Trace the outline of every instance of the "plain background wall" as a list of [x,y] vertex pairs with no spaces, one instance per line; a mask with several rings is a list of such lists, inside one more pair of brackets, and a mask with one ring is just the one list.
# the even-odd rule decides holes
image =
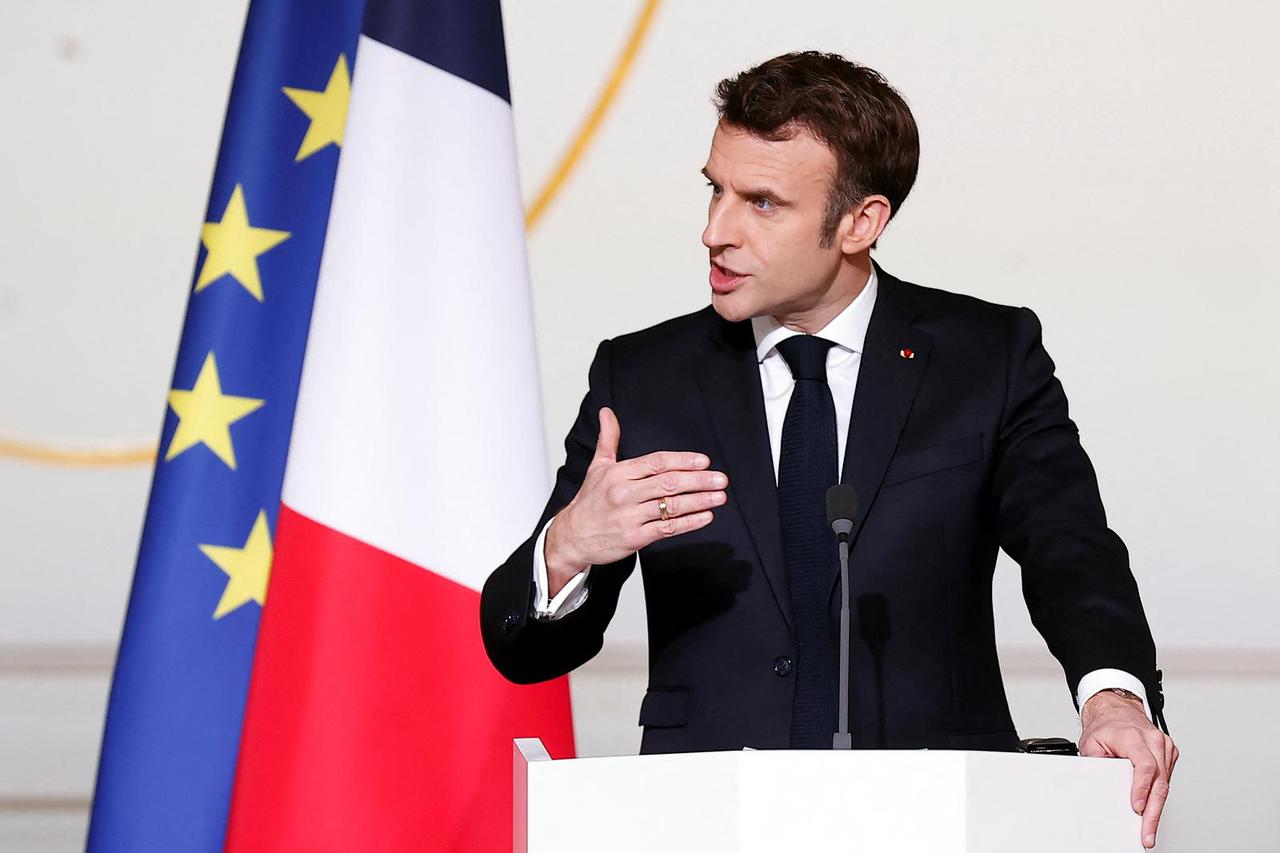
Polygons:
[[[594,146],[529,240],[550,468],[559,464],[596,342],[707,304],[706,252],[699,241],[708,193],[701,176],[715,119],[708,99],[716,80],[784,50],[835,50],[878,69],[908,98],[922,130],[922,161],[917,186],[881,241],[878,261],[903,279],[1036,309],[1099,477],[1112,525],[1126,540],[1162,657],[1170,723],[1183,751],[1160,847],[1174,851],[1280,848],[1280,803],[1272,773],[1280,757],[1269,722],[1280,695],[1280,400],[1276,244],[1280,205],[1280,82],[1272,57],[1280,10],[1273,2],[1206,3],[870,3],[668,0]],[[0,436],[92,448],[154,443],[160,423],[246,3],[52,1],[0,6],[0,78],[7,96],[0,143]],[[0,848],[74,850],[81,842],[114,646],[119,636],[151,469],[67,468],[0,459]],[[640,4],[529,1],[504,5],[524,196],[532,199],[597,95]],[[630,583],[603,654],[573,678],[580,753],[628,752],[639,744],[635,716],[644,682],[644,618],[639,583]],[[1014,715],[1023,734],[1076,734],[1066,683],[1025,615],[1015,566],[1004,560],[997,573],[997,624]],[[534,518],[510,520],[511,546],[529,534]],[[459,318],[456,334],[474,334],[470,318]]]

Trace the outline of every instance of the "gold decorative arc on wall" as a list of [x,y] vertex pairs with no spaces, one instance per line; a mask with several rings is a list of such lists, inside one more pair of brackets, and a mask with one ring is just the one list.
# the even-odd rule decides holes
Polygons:
[[[636,59],[648,35],[661,0],[644,0],[642,7],[593,104],[550,173],[526,208],[525,231],[530,234],[561,193],[594,140],[632,71]],[[21,440],[0,436],[0,457],[38,464],[68,467],[128,467],[153,463],[157,453],[155,443],[135,446],[78,448],[39,441]]]

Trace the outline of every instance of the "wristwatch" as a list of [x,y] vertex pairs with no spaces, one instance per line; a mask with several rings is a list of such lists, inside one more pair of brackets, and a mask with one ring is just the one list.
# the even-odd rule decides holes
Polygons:
[[1127,689],[1115,687],[1103,688],[1104,691],[1114,693],[1123,697],[1129,699],[1139,702],[1141,704],[1143,701],[1141,696]]

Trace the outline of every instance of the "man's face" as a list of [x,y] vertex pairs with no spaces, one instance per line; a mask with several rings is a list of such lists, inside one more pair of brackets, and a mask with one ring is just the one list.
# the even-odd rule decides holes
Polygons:
[[767,314],[784,317],[808,314],[827,297],[842,261],[839,239],[828,249],[820,245],[828,195],[837,168],[831,149],[806,130],[800,130],[791,139],[773,142],[758,138],[744,130],[721,122],[714,133],[709,159],[703,171],[711,185],[708,222],[701,239],[710,251],[710,282],[714,309],[727,320],[736,321]]

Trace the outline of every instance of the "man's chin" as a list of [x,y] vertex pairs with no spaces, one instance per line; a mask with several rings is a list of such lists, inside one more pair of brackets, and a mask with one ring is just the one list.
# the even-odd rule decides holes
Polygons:
[[712,291],[712,307],[723,319],[729,322],[738,322],[749,319],[753,316],[749,301],[740,297],[737,292],[726,294],[719,294]]

